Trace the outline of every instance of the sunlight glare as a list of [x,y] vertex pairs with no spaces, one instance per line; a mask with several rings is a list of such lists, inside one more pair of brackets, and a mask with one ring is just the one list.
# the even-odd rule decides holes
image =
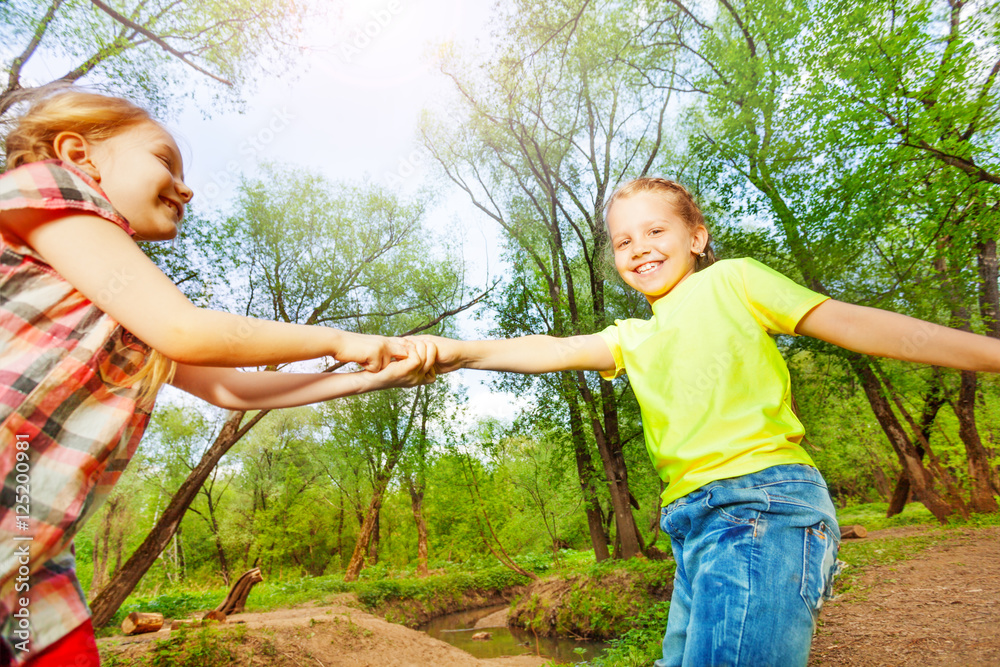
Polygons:
[[336,81],[366,88],[386,88],[405,83],[421,76],[434,67],[435,45],[455,39],[462,23],[463,3],[459,0],[327,0],[323,5],[323,16],[306,30],[303,41],[315,64]]

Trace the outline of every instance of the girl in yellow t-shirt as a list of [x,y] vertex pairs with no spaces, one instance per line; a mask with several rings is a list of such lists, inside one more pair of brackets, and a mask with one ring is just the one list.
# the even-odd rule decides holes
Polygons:
[[788,370],[770,335],[778,333],[807,335],[862,353],[971,370],[1000,372],[1000,341],[927,323],[894,313],[835,301],[805,288],[750,259],[715,262],[702,214],[687,189],[667,179],[643,178],[628,183],[615,192],[606,206],[606,220],[616,268],[626,283],[646,296],[654,315],[648,320],[623,320],[597,334],[569,337],[529,336],[508,340],[464,342],[423,336],[440,372],[469,368],[526,373],[595,369],[608,378],[627,373],[640,405],[647,448],[657,472],[666,483],[660,527],[670,536],[677,567],[660,667],[679,665],[806,665],[815,624],[838,565],[839,528],[825,482],[800,444],[804,429],[792,410]]

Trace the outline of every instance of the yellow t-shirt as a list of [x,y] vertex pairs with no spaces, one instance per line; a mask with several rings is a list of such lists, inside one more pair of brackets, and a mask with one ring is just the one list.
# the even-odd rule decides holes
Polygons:
[[805,430],[792,410],[789,371],[771,336],[778,333],[792,334],[801,318],[829,297],[815,293],[752,259],[719,261],[689,277],[653,304],[653,318],[620,320],[600,333],[615,357],[616,371],[604,374],[607,379],[627,373],[640,406],[647,449],[658,474],[668,486],[661,498],[665,505],[712,481],[744,475],[780,464],[814,464],[799,444]]

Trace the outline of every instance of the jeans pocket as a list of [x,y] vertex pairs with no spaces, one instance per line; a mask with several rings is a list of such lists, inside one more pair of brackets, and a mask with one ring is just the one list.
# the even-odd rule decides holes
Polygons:
[[759,488],[732,488],[725,486],[709,488],[705,501],[705,505],[722,518],[731,523],[739,525],[754,525],[762,513],[769,509],[770,504],[766,493]]
[[800,595],[811,612],[815,624],[824,601],[833,598],[833,582],[840,570],[840,562],[837,558],[839,541],[825,522],[821,522],[804,530],[803,569]]

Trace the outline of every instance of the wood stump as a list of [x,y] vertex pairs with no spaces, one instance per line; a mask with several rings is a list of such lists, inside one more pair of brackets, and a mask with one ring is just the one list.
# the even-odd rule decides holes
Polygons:
[[229,593],[224,601],[215,610],[228,616],[234,614],[243,612],[250,591],[255,584],[264,581],[259,567],[255,568],[240,576],[236,583],[232,587]]
[[131,612],[123,621],[121,627],[124,634],[128,636],[158,631],[162,627],[164,620],[163,614],[155,613],[147,613]]
[[868,532],[862,525],[850,525],[841,527],[841,539],[862,538],[867,536]]

